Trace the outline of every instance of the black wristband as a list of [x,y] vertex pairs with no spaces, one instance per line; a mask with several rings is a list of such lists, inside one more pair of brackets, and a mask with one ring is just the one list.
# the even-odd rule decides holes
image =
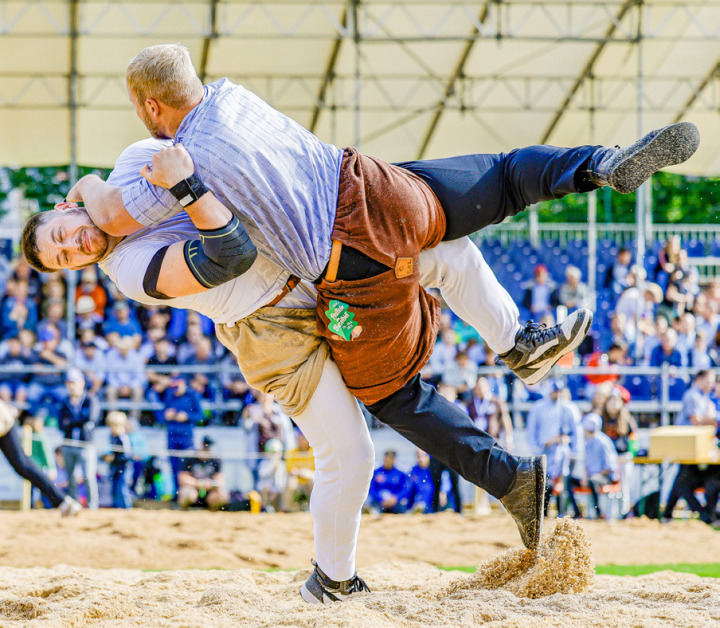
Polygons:
[[178,200],[183,207],[187,207],[208,192],[208,189],[197,175],[193,173],[190,177],[181,181],[169,189],[170,193]]

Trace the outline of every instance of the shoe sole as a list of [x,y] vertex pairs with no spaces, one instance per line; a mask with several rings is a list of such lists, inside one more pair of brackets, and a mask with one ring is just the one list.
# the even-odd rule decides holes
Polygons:
[[551,358],[527,377],[520,379],[525,383],[529,385],[533,385],[540,382],[550,371],[555,364],[565,355],[578,347],[588,334],[593,318],[592,312],[588,310],[584,326],[567,346],[560,352]]
[[[651,176],[660,169],[681,163],[688,159],[696,152],[700,142],[699,131],[693,123],[687,122],[680,122],[661,129],[655,137],[649,139],[644,146],[639,146],[635,152],[631,152],[614,169],[608,180],[610,187],[623,194],[629,193],[635,190]],[[642,144],[644,138],[637,143]]]
[[532,546],[527,549],[536,550],[540,543],[544,518],[544,505],[545,495],[546,473],[547,459],[545,455],[541,455],[539,464],[535,464],[536,486],[536,502],[535,506],[536,510],[536,516],[538,523],[536,537],[531,544]]
[[316,597],[310,592],[305,584],[303,584],[300,590],[300,594],[303,600],[308,603],[313,604],[323,604],[323,602]]

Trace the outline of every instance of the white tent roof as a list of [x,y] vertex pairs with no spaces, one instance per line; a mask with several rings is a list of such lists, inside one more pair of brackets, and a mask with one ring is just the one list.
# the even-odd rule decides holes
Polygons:
[[7,0],[0,3],[0,165],[46,165],[72,162],[109,167],[124,146],[147,135],[127,99],[123,75],[128,60],[147,44],[181,41],[188,46],[201,76],[206,82],[225,76],[242,83],[332,144],[359,145],[364,152],[390,160],[439,157],[470,152],[494,152],[535,143],[570,145],[586,143],[621,144],[633,141],[639,132],[680,119],[692,120],[700,127],[703,141],[697,156],[676,170],[701,175],[720,174],[720,123],[718,93],[720,70],[720,0],[608,0],[490,0],[324,0]]

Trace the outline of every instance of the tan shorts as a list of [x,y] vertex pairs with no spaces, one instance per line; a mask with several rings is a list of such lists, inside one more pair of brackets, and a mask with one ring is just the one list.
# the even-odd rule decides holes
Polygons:
[[303,411],[314,393],[322,373],[323,366],[330,354],[328,345],[317,333],[315,310],[272,307],[263,307],[233,325],[216,325],[216,334],[221,343],[233,353],[248,384],[261,391],[273,395],[285,413],[292,416]]

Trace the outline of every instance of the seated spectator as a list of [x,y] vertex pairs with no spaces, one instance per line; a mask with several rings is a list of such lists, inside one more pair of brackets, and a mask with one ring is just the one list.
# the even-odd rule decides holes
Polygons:
[[602,486],[618,481],[619,477],[619,465],[618,456],[613,441],[601,431],[602,419],[597,413],[589,413],[583,419],[583,425],[585,436],[585,475],[581,482],[582,486],[589,488],[591,492],[594,512],[596,517],[602,516],[599,505],[598,492]]
[[110,466],[112,508],[128,509],[133,507],[130,490],[132,450],[129,438],[126,432],[127,418],[123,412],[117,411],[110,411],[105,419],[111,433],[110,444],[111,450],[102,457]]
[[80,281],[77,286],[75,296],[76,305],[83,296],[91,298],[94,304],[94,312],[101,321],[105,318],[105,310],[108,299],[107,293],[103,286],[98,283],[97,274],[97,270],[93,265],[82,270]]
[[95,303],[90,296],[84,295],[79,297],[76,303],[76,337],[80,337],[83,331],[88,329],[93,331],[96,336],[103,334],[103,317],[97,313]]
[[[162,395],[162,403],[165,408],[163,419],[167,426],[167,449],[173,451],[177,450],[181,451],[193,449],[194,444],[194,426],[202,420],[203,416],[199,397],[196,392],[188,388],[186,380],[182,377],[176,377]],[[174,484],[177,491],[178,483],[178,475],[183,466],[183,458],[176,454],[170,454],[170,461],[173,473]]]
[[283,497],[283,509],[286,513],[292,510],[298,502],[309,503],[311,492],[313,488],[315,475],[315,460],[313,452],[306,437],[301,433],[297,433],[297,447],[285,454],[285,462],[287,473],[287,481],[285,493]]
[[[171,368],[178,365],[177,359],[172,353],[172,345],[167,337],[160,337],[153,342],[153,354],[147,361],[147,366],[159,367],[163,367],[163,371],[147,370],[146,374],[148,383],[147,397],[150,402],[160,402],[166,390],[170,387],[173,382],[174,378],[178,377],[178,373]],[[156,421],[160,422],[162,419],[160,415],[161,410],[156,413]]]
[[221,460],[213,456],[212,447],[215,441],[209,436],[204,436],[202,443],[202,448],[195,457],[189,457],[184,460],[183,467],[179,474],[178,504],[184,508],[193,507],[208,508],[212,510],[218,510],[228,504],[230,500],[230,495],[226,489]]
[[655,307],[663,301],[663,290],[659,285],[651,282],[643,282],[642,290],[635,285],[637,275],[644,275],[644,271],[634,266],[628,277],[632,285],[620,295],[615,308],[615,312],[624,314],[629,328],[628,333],[634,337],[647,330],[642,327],[651,323],[655,317]]
[[158,306],[142,305],[137,312],[137,319],[142,329],[147,333],[154,329],[162,331],[162,336],[167,335],[167,330],[171,315],[170,308]]
[[715,338],[720,322],[720,317],[718,314],[717,305],[711,302],[706,292],[702,292],[696,298],[694,303],[693,312],[695,316],[697,332],[704,331],[707,339],[711,339]]
[[272,438],[264,444],[264,452],[268,455],[260,461],[257,471],[258,480],[255,489],[260,493],[263,507],[266,512],[276,512],[282,508],[282,498],[286,491],[287,479],[287,471],[283,457],[283,442],[276,438]]
[[559,304],[564,305],[571,312],[579,308],[586,308],[590,307],[590,292],[588,286],[581,281],[582,273],[576,266],[568,265],[565,271],[566,282],[560,287],[559,296]]
[[25,258],[21,255],[13,260],[13,269],[12,276],[13,280],[25,282],[28,288],[28,296],[32,299],[37,302],[40,296],[42,280],[40,273],[31,267],[27,262]]
[[674,425],[707,425],[716,426],[716,408],[710,396],[714,392],[716,380],[715,372],[709,370],[701,370],[695,377],[692,385],[684,394],[682,398],[682,406],[674,421]]
[[613,442],[618,453],[624,453],[628,451],[631,434],[636,434],[638,430],[637,424],[634,418],[629,411],[626,404],[630,400],[623,397],[623,389],[614,385],[605,403],[601,414],[603,421],[602,430]]
[[[116,338],[114,346],[108,352],[106,358],[107,377],[106,398],[109,403],[115,404],[119,398],[129,399],[136,404],[142,402],[147,379],[145,371],[145,365],[135,347],[136,346],[134,338],[130,336]],[[129,414],[133,419],[137,420],[139,416],[139,410],[135,409]]]
[[[27,390],[28,374],[21,372],[16,373],[8,373],[0,374],[0,400],[12,405],[24,404],[27,399]],[[3,365],[16,367],[20,369],[26,368],[31,362],[29,354],[25,351],[19,337],[9,337],[3,344],[0,360],[1,360]]]
[[195,356],[197,345],[205,336],[199,323],[192,323],[188,325],[184,340],[177,348],[176,356],[179,363],[183,364]]
[[680,266],[681,239],[679,235],[672,235],[665,243],[658,253],[658,260],[655,269],[655,274],[662,272],[669,274]]
[[41,311],[46,312],[49,303],[58,302],[66,303],[66,286],[64,278],[60,272],[56,273],[50,274],[44,276],[45,281],[42,287],[41,296]]
[[55,372],[43,373],[37,373],[32,376],[28,388],[28,400],[32,406],[31,414],[39,414],[41,411],[56,416],[58,405],[65,397],[65,389],[63,371],[69,364],[70,356],[61,345],[59,331],[55,327],[48,325],[38,333],[39,346],[34,356],[33,363],[48,367],[54,367]]
[[78,369],[72,368],[67,371],[66,380],[67,394],[59,409],[58,416],[58,427],[66,441],[75,441],[75,444],[65,444],[62,448],[63,467],[67,475],[68,487],[68,494],[75,499],[79,498],[75,469],[80,466],[85,483],[89,509],[98,508],[98,492],[96,471],[97,463],[97,454],[92,444],[92,435],[98,420],[99,412],[96,398],[86,395],[85,378]]
[[672,327],[677,331],[677,342],[676,347],[683,358],[683,366],[689,366],[689,353],[694,349],[696,332],[695,318],[692,313],[687,312],[676,318]]
[[245,407],[255,402],[253,394],[253,390],[247,383],[237,365],[236,359],[232,354],[228,354],[221,360],[221,364],[225,367],[220,374],[220,379],[222,387],[223,398],[225,401],[234,400],[239,400],[241,405],[240,412],[231,411],[226,413],[223,417],[223,422],[227,425],[237,425],[239,417]]
[[113,313],[109,319],[104,323],[104,333],[108,341],[113,347],[117,347],[121,338],[130,338],[132,349],[139,349],[142,339],[142,331],[139,324],[131,316],[130,307],[126,301],[116,301],[112,309]]
[[67,323],[65,319],[65,303],[61,301],[49,302],[45,314],[42,320],[38,324],[38,331],[47,325],[52,325],[57,328],[62,338],[67,337]]
[[701,369],[709,369],[713,366],[710,354],[709,354],[707,334],[705,330],[697,330],[695,337],[695,341],[693,346],[688,355],[688,366]]
[[534,280],[525,284],[524,288],[525,292],[522,305],[529,311],[533,319],[538,320],[547,314],[552,314],[554,309],[559,305],[558,291],[555,282],[550,279],[547,268],[544,264],[539,264],[535,267],[534,274]]
[[466,405],[468,413],[477,428],[489,434],[510,451],[514,449],[513,430],[507,404],[492,392],[489,381],[483,376],[479,376],[473,389],[469,400]]
[[[217,373],[189,373],[189,384],[199,395],[205,399],[215,399],[220,389],[219,379]],[[193,366],[215,366],[216,360],[213,351],[212,342],[208,337],[202,336],[195,345],[195,354],[185,360],[184,365]]]
[[608,348],[614,344],[627,346],[627,355],[633,356],[637,337],[637,331],[633,328],[629,328],[627,324],[627,318],[625,314],[621,312],[616,312],[611,316],[610,327],[610,334],[601,345]]
[[684,270],[680,268],[676,268],[670,274],[662,305],[663,311],[667,311],[669,316],[680,316],[693,308],[694,296],[688,289],[687,284],[687,276]]
[[463,351],[458,351],[454,360],[442,373],[441,379],[443,383],[455,387],[459,395],[463,397],[471,390],[477,380],[478,368],[476,364],[471,361],[467,353]]
[[630,287],[627,278],[632,261],[632,255],[629,249],[621,247],[618,252],[615,261],[611,267],[609,277],[610,281],[606,283],[606,287],[611,288],[614,295],[618,297],[626,288]]
[[87,391],[89,395],[93,396],[98,394],[104,385],[106,380],[106,354],[98,345],[96,338],[88,341],[81,341],[80,346],[80,350],[76,352],[75,360],[75,364],[85,375],[87,383]]
[[0,312],[0,331],[3,337],[17,336],[22,329],[35,329],[38,322],[38,312],[36,302],[28,296],[28,283],[23,281],[8,282],[6,298],[2,301],[2,308]]
[[409,480],[406,474],[395,467],[396,452],[388,449],[384,454],[382,466],[374,471],[370,486],[368,500],[369,508],[375,512],[401,514],[406,511],[409,503]]
[[[595,367],[605,369],[616,370],[612,367],[623,366],[627,364],[627,349],[626,345],[618,343],[611,345],[607,352],[597,351],[590,355],[585,364],[589,367]],[[608,373],[589,373],[584,376],[592,385],[598,385],[607,382],[615,383],[621,378],[618,374],[612,372]]]
[[416,463],[412,468],[409,474],[410,486],[410,493],[408,503],[408,508],[415,512],[428,513],[433,512],[434,485],[430,468],[430,456],[421,449],[416,449]]
[[653,349],[650,358],[649,366],[659,367],[665,364],[676,367],[683,366],[683,359],[681,354],[676,347],[677,343],[677,333],[673,328],[668,328],[661,337],[661,344]]

